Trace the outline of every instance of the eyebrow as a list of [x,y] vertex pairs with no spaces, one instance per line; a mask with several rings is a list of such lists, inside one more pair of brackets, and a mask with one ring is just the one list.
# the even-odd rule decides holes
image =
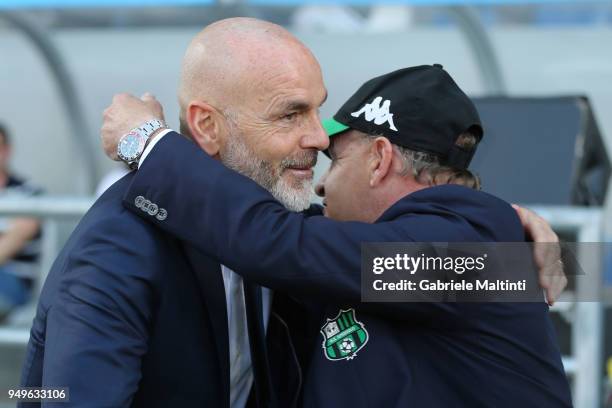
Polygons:
[[282,105],[280,110],[284,112],[289,111],[303,111],[308,109],[309,108],[309,104],[303,101],[299,100],[293,100],[295,101],[290,101],[283,105]]
[[[306,102],[302,100],[296,99],[298,100],[289,101],[279,107],[278,110],[279,112],[296,111],[304,111],[310,108],[310,105]],[[328,97],[328,93],[326,89],[324,97],[319,106],[323,105],[326,101]]]

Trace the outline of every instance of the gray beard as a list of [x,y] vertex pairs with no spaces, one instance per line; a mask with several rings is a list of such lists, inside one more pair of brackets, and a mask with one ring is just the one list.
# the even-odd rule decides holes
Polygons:
[[313,191],[312,180],[305,180],[294,183],[288,183],[280,174],[276,174],[275,170],[271,164],[263,160],[258,159],[254,152],[247,146],[242,137],[242,136],[233,131],[228,141],[227,149],[221,160],[225,166],[234,170],[251,179],[256,182],[272,194],[274,198],[284,205],[288,210],[298,212],[302,211],[309,208],[313,195]]

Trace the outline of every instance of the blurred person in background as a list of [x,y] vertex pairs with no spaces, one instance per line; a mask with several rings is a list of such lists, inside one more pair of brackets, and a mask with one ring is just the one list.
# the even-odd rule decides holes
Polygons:
[[[37,219],[25,217],[0,217],[0,319],[16,307],[24,304],[29,300],[34,281],[37,276],[38,259],[40,247],[40,223]],[[6,127],[0,124],[0,197],[23,198],[42,194],[41,190],[18,177],[10,171],[11,141],[9,133]]]

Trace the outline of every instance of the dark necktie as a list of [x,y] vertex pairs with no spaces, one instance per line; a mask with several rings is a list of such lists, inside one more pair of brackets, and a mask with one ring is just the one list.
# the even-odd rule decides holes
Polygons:
[[254,383],[256,400],[259,408],[264,408],[273,407],[273,391],[270,376],[270,369],[267,354],[265,334],[263,319],[261,286],[244,281],[245,302],[250,345],[251,358],[254,376]]

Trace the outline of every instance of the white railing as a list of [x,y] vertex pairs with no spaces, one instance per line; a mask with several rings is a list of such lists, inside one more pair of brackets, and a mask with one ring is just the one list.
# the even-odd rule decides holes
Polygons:
[[[603,260],[602,253],[592,257],[594,247],[578,248],[577,261],[586,275],[576,277],[575,292],[566,291],[552,310],[561,313],[571,324],[571,355],[563,357],[565,371],[573,377],[573,395],[574,405],[578,408],[597,408],[601,406],[602,381],[601,370],[603,359],[603,299],[599,296],[600,301],[594,301],[594,293],[602,294],[602,282]],[[530,207],[547,220],[555,230],[569,231],[576,234],[576,242],[587,242],[598,243],[603,241],[602,220],[602,212],[600,208],[533,206]]]
[[[22,198],[4,197],[0,200],[0,216],[31,216],[41,219],[43,232],[41,240],[40,274],[35,286],[36,293],[38,293],[63,243],[60,241],[58,225],[61,221],[79,220],[91,206],[95,199],[91,197],[47,197]],[[29,339],[29,326],[34,315],[37,296],[34,296],[32,301],[18,310],[16,316],[12,315],[8,325],[0,326],[0,345],[15,345],[26,344]]]

